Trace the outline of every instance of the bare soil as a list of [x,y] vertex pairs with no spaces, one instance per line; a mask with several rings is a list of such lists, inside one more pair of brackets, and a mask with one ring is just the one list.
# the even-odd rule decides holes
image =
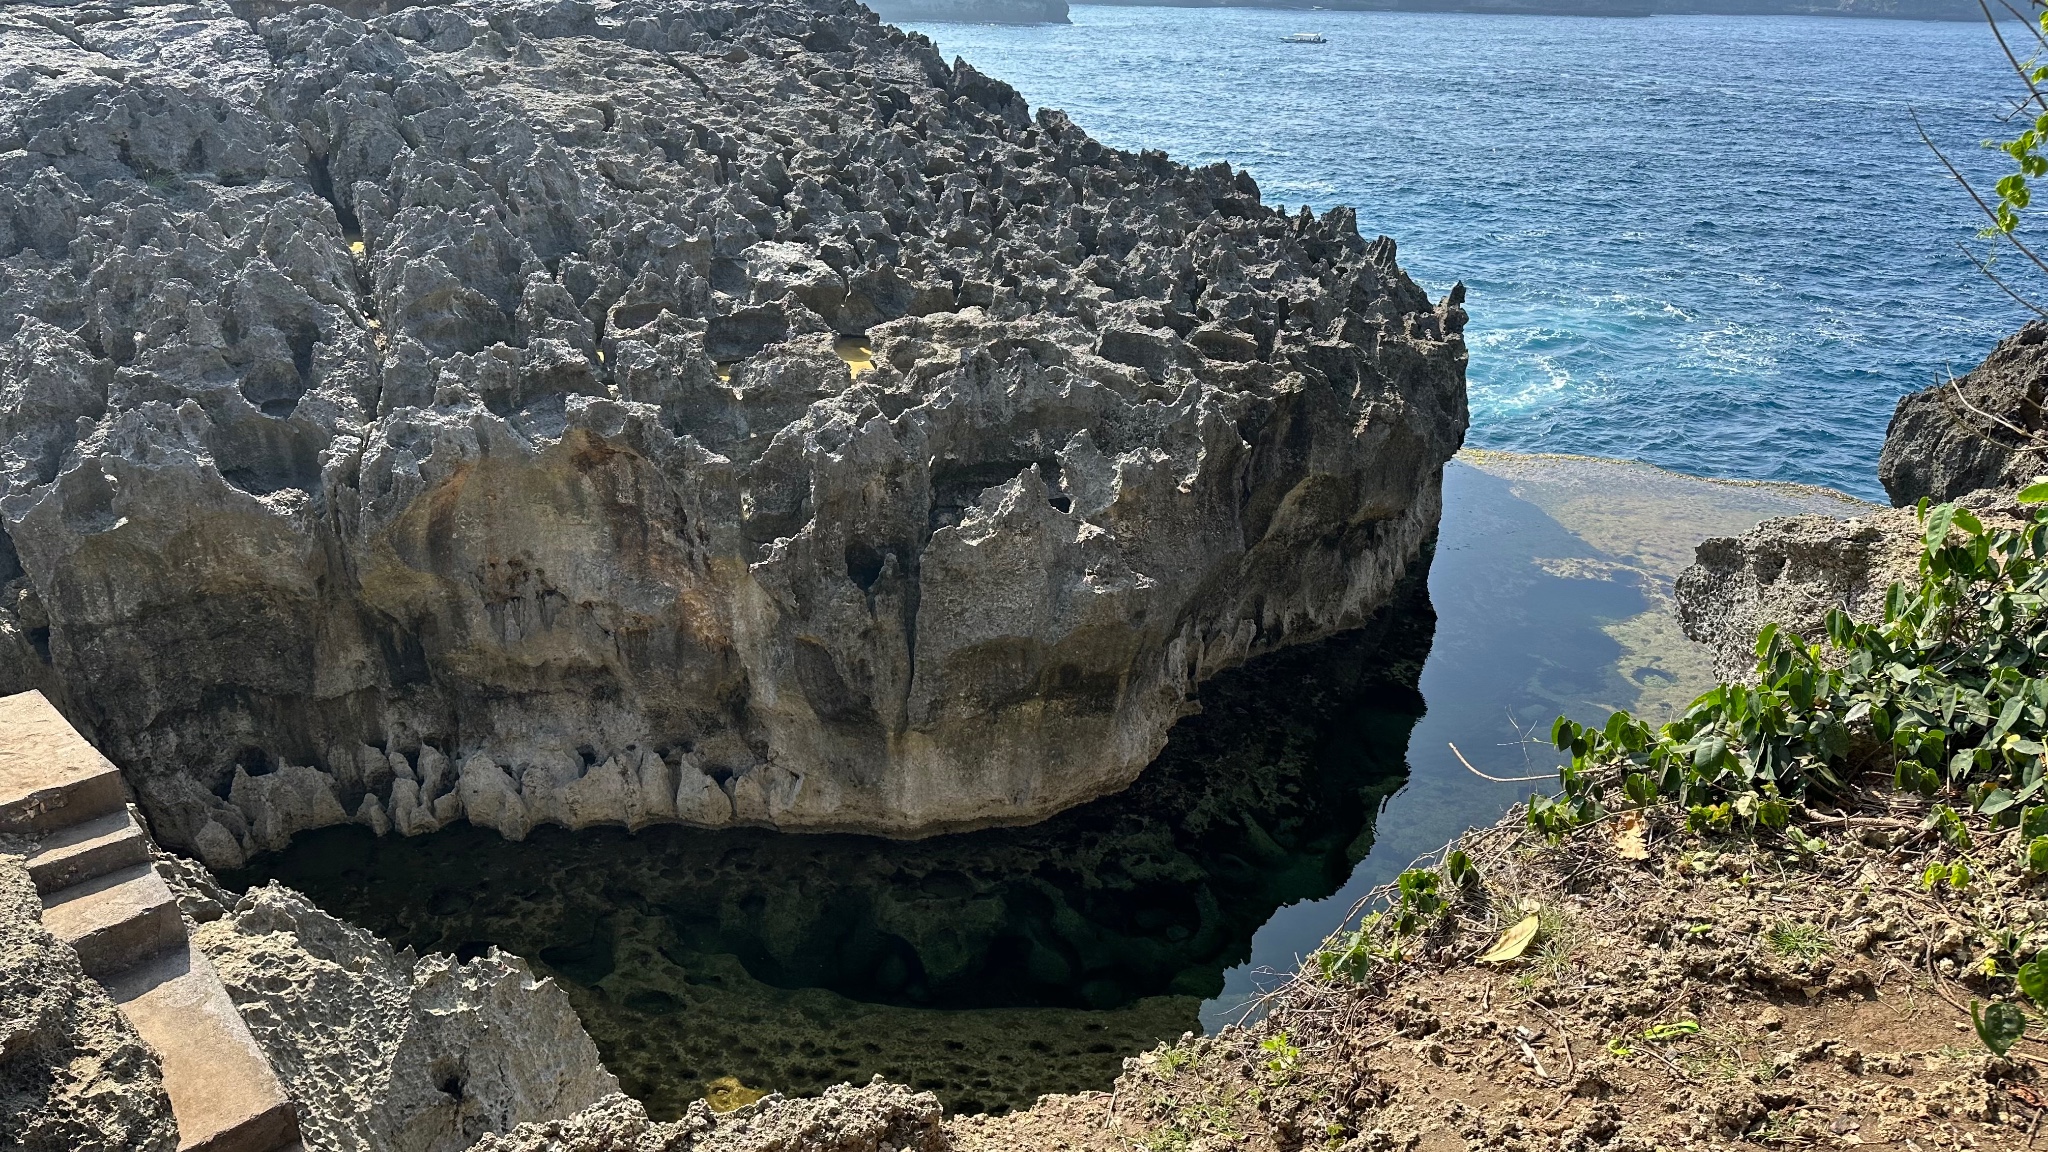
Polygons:
[[[2048,1149],[2040,1118],[2048,1106],[2048,1033],[2037,1026],[2004,1058],[1984,1048],[1969,1021],[1969,1001],[2018,997],[2008,973],[2048,941],[2048,903],[2018,857],[2018,833],[1975,826],[1966,852],[1921,829],[1924,805],[1873,786],[1826,813],[1798,812],[1798,825],[1828,847],[1809,856],[1776,831],[1697,836],[1673,807],[1649,812],[1647,859],[1624,858],[1613,817],[1551,844],[1520,824],[1519,814],[1461,841],[1482,872],[1433,926],[1401,940],[1403,959],[1381,962],[1362,983],[1305,971],[1271,996],[1257,1022],[1161,1048],[1129,1061],[1113,1092],[1051,1097],[1016,1115],[948,1119],[954,1149],[1201,1150],[1633,1150],[1807,1147]],[[1476,961],[1503,931],[1533,911],[1542,929],[1523,957],[1500,965]],[[1963,860],[1974,875],[1962,890],[1921,884],[1926,867]]]

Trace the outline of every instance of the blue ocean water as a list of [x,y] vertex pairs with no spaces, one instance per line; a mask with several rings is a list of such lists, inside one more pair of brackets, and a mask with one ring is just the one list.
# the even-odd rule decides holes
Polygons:
[[[1357,206],[1363,231],[1396,237],[1404,265],[1435,294],[1462,278],[1470,294],[1472,445],[1510,450],[1576,452],[1640,460],[1700,475],[1813,482],[1880,499],[1873,465],[1896,396],[1970,367],[2023,316],[1956,251],[1980,221],[1915,133],[1911,113],[1972,173],[1996,174],[1981,141],[1999,132],[2000,95],[2011,85],[1988,29],[1975,24],[1781,17],[1600,18],[1075,6],[1072,26],[916,25],[943,50],[1015,85],[1034,106],[1060,107],[1105,144],[1162,149],[1191,164],[1223,159],[1251,169],[1269,203]],[[1281,35],[1318,29],[1327,45],[1281,44]]]

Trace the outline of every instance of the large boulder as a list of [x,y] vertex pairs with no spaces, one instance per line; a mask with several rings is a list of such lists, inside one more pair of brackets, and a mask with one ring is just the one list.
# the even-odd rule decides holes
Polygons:
[[338,1152],[459,1152],[487,1134],[570,1115],[616,1093],[618,1087],[559,986],[532,974],[522,959],[493,950],[465,962],[441,953],[417,958],[325,913],[291,890],[272,884],[236,898],[217,888],[204,870],[171,856],[159,862],[189,915],[205,920],[193,934],[296,1102],[309,1145]]
[[0,12],[0,446],[0,679],[41,680],[135,781],[160,838],[221,868],[340,818],[414,834],[465,816],[517,837],[538,823],[738,823],[911,835],[1036,818],[1125,786],[1156,753],[1200,681],[1255,654],[1355,627],[1382,604],[1435,530],[1441,469],[1466,427],[1462,290],[1434,305],[1345,209],[1293,215],[1264,206],[1248,174],[1115,151],[847,0],[560,2],[413,7],[54,5]]
[[2048,320],[2035,320],[1999,344],[1982,363],[1966,375],[1900,398],[1879,459],[1879,477],[1895,506],[1911,506],[1923,497],[1938,502],[1954,500],[1980,489],[2018,487],[2048,469],[2048,424],[2043,416],[2044,395],[2048,395]]

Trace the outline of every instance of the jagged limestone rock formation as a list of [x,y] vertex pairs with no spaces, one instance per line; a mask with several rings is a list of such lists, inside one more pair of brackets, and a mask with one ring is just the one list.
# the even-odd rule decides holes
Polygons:
[[2048,470],[2048,419],[2044,419],[2044,396],[2048,396],[2048,321],[2035,320],[2001,342],[1980,365],[1962,377],[1900,398],[1879,460],[1879,477],[1895,506],[1909,506],[1924,497],[1938,502],[1956,499],[1983,488],[2016,488]]
[[235,898],[217,888],[204,870],[172,857],[161,857],[157,866],[172,883],[188,916],[201,922],[192,937],[215,967],[260,1045],[300,1106],[300,1125],[310,1146],[334,1152],[453,1152],[524,1123],[568,1116],[617,1092],[617,1086],[558,985],[534,978],[523,960],[494,950],[464,963],[442,953],[421,957],[393,950],[373,935],[329,916],[289,889],[271,884]]
[[941,1125],[941,1110],[933,1095],[877,1080],[863,1087],[836,1086],[814,1099],[789,1100],[773,1095],[730,1113],[718,1115],[700,1100],[683,1119],[670,1123],[652,1122],[637,1101],[616,1095],[564,1120],[530,1124],[478,1142],[477,1152],[941,1152],[951,1146]]
[[1125,786],[1155,754],[1199,681],[1252,655],[1355,626],[1382,602],[1435,528],[1441,467],[1465,429],[1461,291],[1433,305],[1343,208],[1318,217],[1266,208],[1247,174],[1118,152],[846,1],[477,3],[404,9],[123,5],[117,2],[0,10],[0,432],[0,655],[57,684],[70,713],[133,778],[160,839],[222,868],[339,819],[414,834],[463,816],[516,837],[537,823],[729,823],[911,835],[1036,818]]
[[141,1039],[99,983],[85,975],[73,950],[43,929],[41,900],[20,855],[0,844],[0,1147],[21,1152],[170,1152],[178,1146],[178,1132],[162,1081],[158,1056]]

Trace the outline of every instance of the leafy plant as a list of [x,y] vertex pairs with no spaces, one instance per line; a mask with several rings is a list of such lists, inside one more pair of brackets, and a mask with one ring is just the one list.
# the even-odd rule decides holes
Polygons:
[[2021,991],[2039,1007],[2048,1008],[2048,953],[2043,953],[2019,967],[2016,973],[2016,979]]
[[1353,930],[1335,939],[1334,946],[1327,946],[1317,952],[1315,958],[1319,974],[1326,982],[1341,978],[1360,984],[1370,976],[1379,953],[1368,926]]
[[1445,861],[1445,872],[1453,884],[1462,889],[1470,890],[1477,887],[1483,880],[1480,871],[1463,849],[1455,849],[1447,854]]
[[2008,1002],[1998,1001],[1983,1007],[1981,1013],[1979,1002],[1972,998],[1970,1012],[1978,1036],[1985,1047],[2002,1057],[2020,1038],[2026,1029],[2026,1017],[2020,1008]]
[[1281,1031],[1260,1041],[1260,1049],[1264,1057],[1261,1067],[1270,1075],[1283,1080],[1292,1076],[1299,1064],[1301,1049],[1291,1042],[1286,1032]]
[[[1531,826],[1551,835],[1604,813],[1608,791],[1617,784],[1634,804],[1665,797],[1683,805],[1696,833],[1783,824],[1791,799],[1840,791],[1850,771],[1874,762],[1890,766],[1897,787],[1931,797],[1944,796],[1993,819],[2026,819],[2043,797],[2048,728],[2048,516],[2039,515],[2016,530],[1992,531],[1960,504],[1923,505],[1918,511],[1923,547],[1915,582],[1894,584],[1886,594],[1882,621],[1863,624],[1836,610],[1826,617],[1827,644],[1810,643],[1768,624],[1757,637],[1757,684],[1721,684],[1699,697],[1682,717],[1655,730],[1624,711],[1596,729],[1559,717],[1552,738],[1571,761],[1561,770],[1562,796],[1529,805]],[[1961,851],[1971,846],[1962,816],[1950,802],[1933,807],[1924,827]],[[2048,483],[2022,493],[2029,504],[2048,500]],[[2033,816],[2040,835],[2048,835],[2048,814]]]
[[1697,1021],[1690,1018],[1654,1025],[1644,1030],[1643,1035],[1644,1039],[1654,1042],[1667,1042],[1699,1034],[1701,1028]]
[[1440,877],[1435,870],[1422,868],[1412,868],[1401,872],[1397,878],[1393,922],[1394,931],[1400,935],[1408,935],[1419,929],[1426,920],[1444,909],[1446,902],[1439,893]]

